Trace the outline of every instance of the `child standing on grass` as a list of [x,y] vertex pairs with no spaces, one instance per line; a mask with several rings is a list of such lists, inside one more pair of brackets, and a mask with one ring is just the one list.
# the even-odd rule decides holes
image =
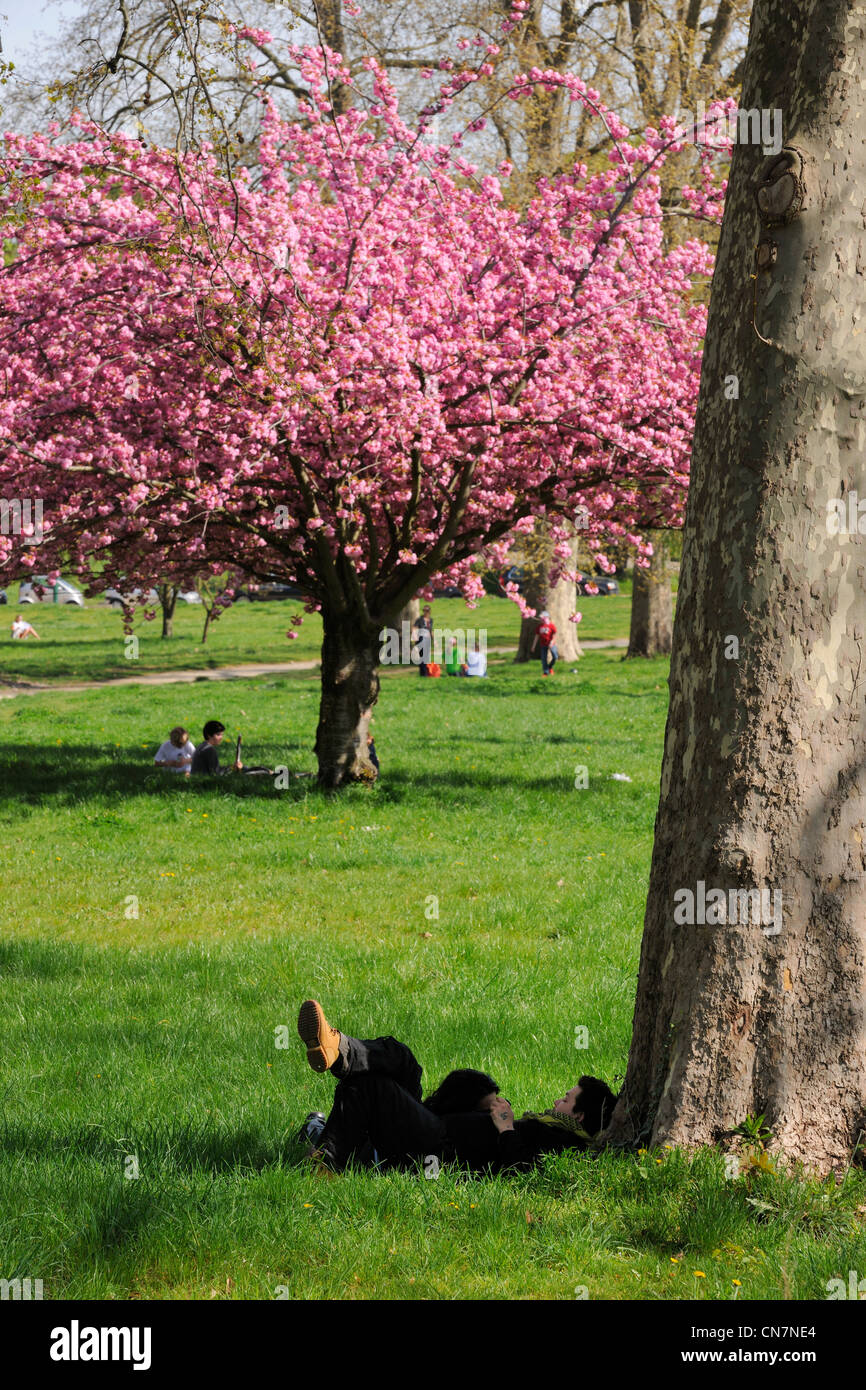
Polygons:
[[555,624],[553,624],[547,611],[543,611],[540,616],[541,620],[536,630],[531,650],[535,652],[536,646],[540,644],[540,651],[542,670],[542,675],[546,677],[551,674],[555,665],[558,655],[554,640],[557,630]]

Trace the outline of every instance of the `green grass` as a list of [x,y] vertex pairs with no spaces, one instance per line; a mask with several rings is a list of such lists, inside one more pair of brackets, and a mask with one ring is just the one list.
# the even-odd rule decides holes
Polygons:
[[[173,639],[161,638],[161,614],[149,623],[141,612],[135,617],[134,632],[138,639],[138,656],[127,659],[121,614],[91,599],[83,608],[45,604],[24,606],[21,610],[40,634],[40,640],[12,641],[10,631],[12,617],[17,610],[17,585],[8,587],[9,604],[0,610],[0,679],[37,683],[87,681],[131,676],[141,672],[204,669],[252,663],[268,664],[319,659],[321,644],[321,621],[318,614],[306,616],[298,637],[290,642],[286,636],[291,616],[302,609],[297,602],[237,603],[212,625],[205,645],[201,643],[204,615],[203,607],[177,604]],[[433,605],[434,621],[441,628],[486,630],[488,647],[517,647],[521,620],[515,605],[508,600],[486,596],[473,611],[459,599],[436,600]],[[626,586],[619,596],[580,598],[580,638],[609,639],[629,636],[630,597]]]
[[[0,909],[0,1017],[5,1045],[0,1066],[0,1277],[42,1277],[46,1297],[265,1298],[470,1298],[733,1299],[825,1298],[827,1279],[866,1269],[865,1179],[851,1174],[842,1187],[762,1173],[726,1181],[721,1154],[558,1155],[533,1174],[473,1181],[447,1171],[435,1182],[417,1174],[317,1176],[306,1169],[292,1135],[308,1109],[327,1109],[333,1082],[310,1072],[293,1028],[299,999],[320,996],[336,1024],[363,1037],[389,1031],[414,1046],[431,1087],[455,1064],[489,1069],[519,1111],[548,1104],[586,1070],[614,1080],[627,1057],[667,699],[665,661],[623,663],[618,652],[597,652],[545,682],[534,668],[494,663],[489,682],[425,681],[386,671],[375,726],[383,780],[329,800],[304,781],[283,792],[251,780],[200,786],[154,772],[148,762],[171,724],[221,716],[232,734],[242,727],[250,760],[310,770],[318,701],[315,673],[197,686],[39,694],[0,703],[0,873],[6,889]],[[589,767],[589,788],[574,788],[576,764]],[[589,1028],[589,1049],[574,1048],[578,1025]]]

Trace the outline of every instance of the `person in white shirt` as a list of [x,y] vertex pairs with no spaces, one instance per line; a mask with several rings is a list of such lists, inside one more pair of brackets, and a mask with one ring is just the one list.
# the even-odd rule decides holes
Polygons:
[[467,675],[471,677],[485,677],[487,669],[487,662],[486,651],[473,650],[467,653],[467,658],[466,662],[467,670]]
[[11,632],[12,639],[23,640],[30,636],[40,640],[39,635],[35,630],[30,623],[23,619],[18,613],[12,623]]
[[171,730],[168,740],[161,745],[154,759],[155,766],[164,767],[179,773],[189,775],[193,755],[196,747],[189,741],[188,731],[182,726],[177,726]]

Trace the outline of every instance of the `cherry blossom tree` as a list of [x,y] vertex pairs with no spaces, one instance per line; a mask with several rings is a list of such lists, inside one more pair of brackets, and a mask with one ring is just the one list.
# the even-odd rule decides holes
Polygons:
[[[209,148],[179,156],[81,122],[78,140],[7,135],[2,171],[18,191],[0,204],[7,254],[1,311],[0,496],[40,499],[45,531],[39,547],[0,535],[0,559],[24,569],[51,564],[84,573],[96,556],[143,587],[208,568],[294,582],[323,619],[322,696],[316,745],[320,780],[328,789],[369,774],[365,729],[377,695],[381,635],[411,598],[448,574],[472,604],[483,592],[472,562],[503,563],[510,533],[530,530],[539,516],[554,517],[555,565],[569,564],[574,508],[585,509],[585,536],[602,557],[605,538],[624,538],[640,549],[639,527],[680,524],[686,486],[705,312],[694,289],[711,271],[711,252],[697,239],[664,251],[659,174],[666,156],[687,138],[669,123],[636,139],[578,78],[534,70],[516,80],[510,97],[518,101],[537,84],[560,84],[606,123],[612,139],[607,165],[591,173],[581,165],[545,184],[522,214],[505,206],[502,187],[511,169],[479,178],[458,135],[444,148],[403,122],[387,75],[369,59],[374,105],[333,111],[329,87],[352,82],[338,55],[323,47],[292,53],[312,97],[300,123],[288,124],[265,105],[256,170],[226,177]],[[717,217],[725,185],[717,181],[720,141],[701,136],[701,182],[681,195],[696,217]],[[496,60],[496,45],[486,45],[473,66],[449,72],[430,110],[448,104]]]

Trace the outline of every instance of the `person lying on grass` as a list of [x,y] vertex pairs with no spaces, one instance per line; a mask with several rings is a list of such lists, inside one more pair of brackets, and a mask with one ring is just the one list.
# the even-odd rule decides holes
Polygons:
[[191,774],[196,775],[221,776],[233,771],[243,771],[243,765],[238,757],[230,768],[221,768],[217,749],[224,739],[225,727],[220,721],[210,720],[203,727],[203,743],[195,750],[191,760]]
[[456,1162],[477,1173],[529,1168],[541,1154],[570,1148],[585,1149],[610,1120],[616,1099],[605,1081],[585,1075],[547,1111],[526,1113],[516,1121],[510,1103],[499,1095],[499,1085],[487,1074],[469,1069],[452,1072],[432,1095],[422,1102],[421,1067],[408,1047],[391,1036],[362,1041],[332,1028],[317,1000],[307,1000],[300,1007],[297,1030],[307,1049],[307,1059],[314,1072],[331,1071],[338,1083],[329,1117],[309,1115],[301,1135],[316,1143],[308,1157],[337,1171],[353,1161],[361,1166],[404,1167],[434,1157],[441,1162]]

